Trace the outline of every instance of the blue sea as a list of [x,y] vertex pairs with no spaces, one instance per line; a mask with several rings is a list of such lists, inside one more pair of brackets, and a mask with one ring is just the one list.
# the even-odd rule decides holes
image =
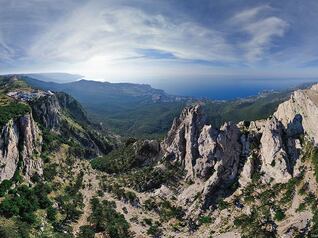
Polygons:
[[197,98],[205,98],[221,100],[225,100],[255,96],[264,91],[278,91],[291,89],[300,87],[314,82],[318,82],[318,79],[314,79],[309,79],[261,79],[254,80],[250,79],[249,80],[239,79],[236,80],[232,79],[210,80],[195,80],[191,81],[187,80],[183,81],[173,81],[168,82],[164,80],[151,85],[155,88],[163,89],[170,94],[184,96],[189,96]]

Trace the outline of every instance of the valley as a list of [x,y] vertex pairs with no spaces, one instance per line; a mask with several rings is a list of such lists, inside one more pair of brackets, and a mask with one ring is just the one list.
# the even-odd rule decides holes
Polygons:
[[[287,99],[294,89],[290,89],[283,91],[261,93],[257,96],[227,101],[223,100],[199,99],[183,96],[176,96],[167,94],[162,90],[154,89],[148,85],[134,84],[99,82],[86,80],[82,80],[69,83],[62,83],[46,82],[27,76],[22,76],[23,80],[33,87],[46,90],[57,91],[61,91],[69,94],[79,101],[87,112],[90,119],[96,123],[101,123],[107,128],[123,136],[128,136],[151,139],[158,138],[163,138],[170,128],[174,118],[177,117],[185,106],[198,102],[202,104],[212,124],[219,127],[226,121],[231,121],[238,122],[244,120],[255,120],[268,117],[274,112],[279,103]],[[301,84],[299,88],[305,87]]]
[[[157,137],[152,134],[142,137],[132,138],[130,134],[118,135],[104,125],[94,122],[78,101],[68,94],[49,88],[32,86],[22,76],[1,76],[1,100],[0,173],[0,237],[108,237],[112,238],[143,237],[315,237],[317,233],[318,151],[316,145],[318,134],[316,126],[318,107],[318,85],[292,91],[264,94],[257,97],[227,102],[219,101],[196,101],[185,99],[178,102],[170,95],[168,102],[162,102],[164,106],[175,103],[185,103],[178,116],[168,113],[173,118],[167,133],[164,127],[160,129],[166,135]],[[26,99],[14,96],[14,92],[34,92],[38,90],[36,96]],[[153,112],[149,108],[159,102],[149,102],[150,95],[145,103],[149,114]],[[233,118],[232,122],[224,121]]]

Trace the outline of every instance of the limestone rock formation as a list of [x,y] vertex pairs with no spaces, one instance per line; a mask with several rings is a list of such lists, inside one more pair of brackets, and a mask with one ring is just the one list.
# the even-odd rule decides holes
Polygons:
[[26,114],[28,115],[22,116],[19,120],[20,127],[21,133],[21,137],[23,145],[22,144],[21,158],[23,162],[23,173],[29,180],[36,172],[39,176],[43,174],[43,160],[39,156],[41,152],[42,142],[42,136],[40,131],[36,123],[33,119],[31,114]]
[[1,164],[0,169],[0,181],[2,181],[6,179],[11,179],[13,176],[16,170],[19,159],[19,152],[18,148],[19,144],[19,129],[17,124],[12,121],[14,120],[10,120],[2,129],[1,133],[0,142],[0,147],[1,151],[0,156],[0,160]]
[[164,157],[168,158],[169,160],[174,161],[181,163],[184,167],[187,173],[187,178],[194,178],[193,168],[195,164],[196,160],[199,156],[198,145],[198,139],[205,122],[205,117],[202,112],[200,105],[196,105],[184,109],[179,118],[174,120],[172,127],[164,141],[163,140],[162,146],[164,153]]
[[252,176],[254,172],[255,168],[255,163],[253,155],[252,155],[248,157],[244,165],[240,175],[239,182],[239,183],[241,187],[245,187],[247,185],[251,182],[252,182]]
[[[2,129],[0,139],[0,147],[1,151],[0,156],[1,167],[0,170],[0,181],[7,179],[11,179],[14,175],[18,168],[22,173],[26,178],[26,179],[30,179],[34,173],[41,175],[43,172],[43,161],[35,155],[40,154],[41,148],[42,137],[38,127],[33,119],[30,113],[21,117],[16,120],[10,120]],[[23,167],[19,168],[19,165]]]
[[175,119],[171,129],[161,145],[161,151],[166,159],[180,163],[186,172],[185,181],[191,180],[193,184],[181,190],[179,197],[180,203],[191,208],[197,194],[201,194],[201,205],[207,208],[220,194],[220,190],[224,190],[237,180],[242,188],[252,182],[253,173],[259,173],[263,182],[272,184],[279,183],[286,183],[294,176],[299,175],[299,160],[302,148],[301,138],[306,134],[318,142],[318,132],[316,124],[318,116],[318,86],[315,85],[309,89],[296,91],[289,100],[279,105],[277,110],[271,118],[248,122],[241,122],[236,125],[232,123],[226,123],[219,129],[207,124],[206,118],[200,105],[191,106],[184,109],[179,118]]
[[96,130],[95,129],[88,119],[80,104],[72,97],[64,93],[56,93],[51,95],[48,95],[32,102],[32,108],[33,114],[36,120],[43,125],[43,127],[52,132],[62,134],[64,138],[72,138],[79,142],[83,147],[85,157],[93,158],[108,153],[113,148],[109,140]]
[[226,123],[221,127],[216,139],[216,148],[214,151],[213,155],[215,162],[212,175],[205,184],[202,196],[204,203],[209,204],[211,197],[215,191],[217,187],[224,185],[228,185],[236,179],[238,170],[239,162],[241,151],[241,145],[239,142],[240,134],[241,134],[238,128],[235,124],[230,123]]
[[266,182],[271,182],[271,180],[277,183],[283,183],[287,182],[291,178],[291,174],[289,172],[289,161],[287,153],[284,146],[283,129],[283,125],[275,118],[277,117],[273,117],[267,120],[261,139],[261,150],[260,150],[262,165],[262,172],[264,172],[264,178]]
[[61,120],[61,108],[58,99],[55,95],[51,95],[49,96],[43,97],[33,103],[32,108],[34,114],[37,120],[38,121],[39,121],[43,124],[45,128],[57,131],[59,131]]
[[[196,105],[185,109],[179,118],[175,120],[171,129],[162,144],[163,152],[166,158],[175,161],[179,161],[187,172],[186,179],[197,180],[201,180],[202,184],[201,188],[203,204],[208,205],[211,197],[214,191],[218,186],[225,185],[236,179],[241,151],[241,145],[239,141],[241,133],[237,126],[232,123],[225,123],[219,130],[209,125],[204,125],[205,119],[200,105]],[[189,196],[194,195],[190,192],[185,192]],[[182,194],[182,199],[187,199]]]
[[285,127],[292,133],[300,133],[303,129],[310,137],[314,139],[315,143],[318,143],[318,129],[317,125],[318,111],[318,83],[309,89],[295,91],[289,100],[279,105],[278,109],[274,114],[277,119],[282,122]]

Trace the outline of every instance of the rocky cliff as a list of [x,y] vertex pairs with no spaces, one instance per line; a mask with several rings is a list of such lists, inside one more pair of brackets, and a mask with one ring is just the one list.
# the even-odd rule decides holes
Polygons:
[[38,99],[32,102],[32,108],[33,114],[37,121],[46,129],[54,133],[62,135],[64,139],[77,141],[82,146],[85,151],[83,156],[92,158],[107,153],[112,150],[113,146],[112,141],[114,139],[110,133],[108,133],[108,138],[105,136],[107,133],[99,133],[95,125],[91,124],[80,104],[72,97],[64,93],[56,93]]
[[314,85],[311,89],[295,91],[290,99],[280,105],[274,115],[265,120],[237,123],[239,124],[225,123],[220,129],[208,124],[205,116],[200,105],[190,106],[183,111],[179,118],[175,119],[170,131],[163,141],[161,146],[165,158],[174,163],[179,163],[186,172],[185,181],[191,181],[191,185],[181,187],[178,199],[190,215],[198,205],[204,210],[230,194],[251,184],[253,177],[258,174],[262,183],[271,185],[288,183],[293,177],[298,176],[301,152],[304,148],[304,139],[317,141],[318,133],[316,123],[318,119],[318,86]]
[[20,117],[16,120],[11,120],[1,129],[0,144],[0,151],[1,149],[0,158],[1,165],[0,170],[0,182],[6,179],[8,180],[13,178],[17,171],[20,170],[28,181],[35,173],[42,175],[43,171],[43,164],[42,160],[38,156],[41,151],[42,137],[41,133],[38,127],[31,114],[30,113]]
[[90,122],[80,104],[70,96],[64,93],[46,93],[45,95],[23,103],[17,101],[11,104],[13,109],[19,105],[24,105],[30,109],[28,113],[18,116],[12,114],[12,118],[0,128],[0,181],[13,179],[19,174],[23,175],[26,180],[30,182],[31,178],[34,174],[43,175],[43,160],[41,157],[43,132],[47,136],[52,133],[59,136],[61,140],[73,145],[74,153],[85,158],[95,157],[109,152],[112,148],[111,137],[107,138],[104,134],[98,132]]
[[[45,201],[36,209],[28,212],[28,216],[35,215],[39,217],[40,225],[51,237],[58,237],[62,234],[73,234],[82,237],[119,237],[164,237],[285,237],[316,237],[318,233],[318,168],[317,129],[318,85],[310,88],[294,92],[290,99],[280,105],[272,116],[261,120],[224,123],[221,127],[217,127],[209,122],[201,105],[197,104],[185,108],[179,117],[175,119],[167,136],[161,141],[128,139],[126,143],[106,156],[101,156],[90,161],[82,159],[105,154],[111,149],[110,139],[94,125],[90,123],[80,105],[71,97],[62,93],[49,94],[30,102],[31,112],[12,118],[1,128],[0,143],[0,181],[11,179],[13,182],[18,172],[32,185],[26,188],[17,183],[0,187],[0,191],[5,200],[10,202],[0,203],[0,213],[9,217],[10,222],[19,219],[25,223],[25,214],[15,211],[6,212],[10,204],[24,208],[20,201],[20,196],[25,193],[30,194],[27,189],[33,189],[38,200]],[[40,175],[40,180],[34,183],[32,178],[36,174]],[[31,227],[33,234],[40,234]],[[28,220],[34,227],[35,221]]]

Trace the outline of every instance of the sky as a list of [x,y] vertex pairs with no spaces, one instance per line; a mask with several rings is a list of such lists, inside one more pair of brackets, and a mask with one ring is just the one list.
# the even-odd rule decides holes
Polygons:
[[13,73],[62,72],[84,75],[84,78],[114,82],[131,82],[148,83],[157,86],[176,88],[181,85],[202,85],[228,82],[232,85],[248,83],[277,83],[315,79],[318,74],[318,1],[314,0],[198,0],[45,0],[0,0],[0,74]]

